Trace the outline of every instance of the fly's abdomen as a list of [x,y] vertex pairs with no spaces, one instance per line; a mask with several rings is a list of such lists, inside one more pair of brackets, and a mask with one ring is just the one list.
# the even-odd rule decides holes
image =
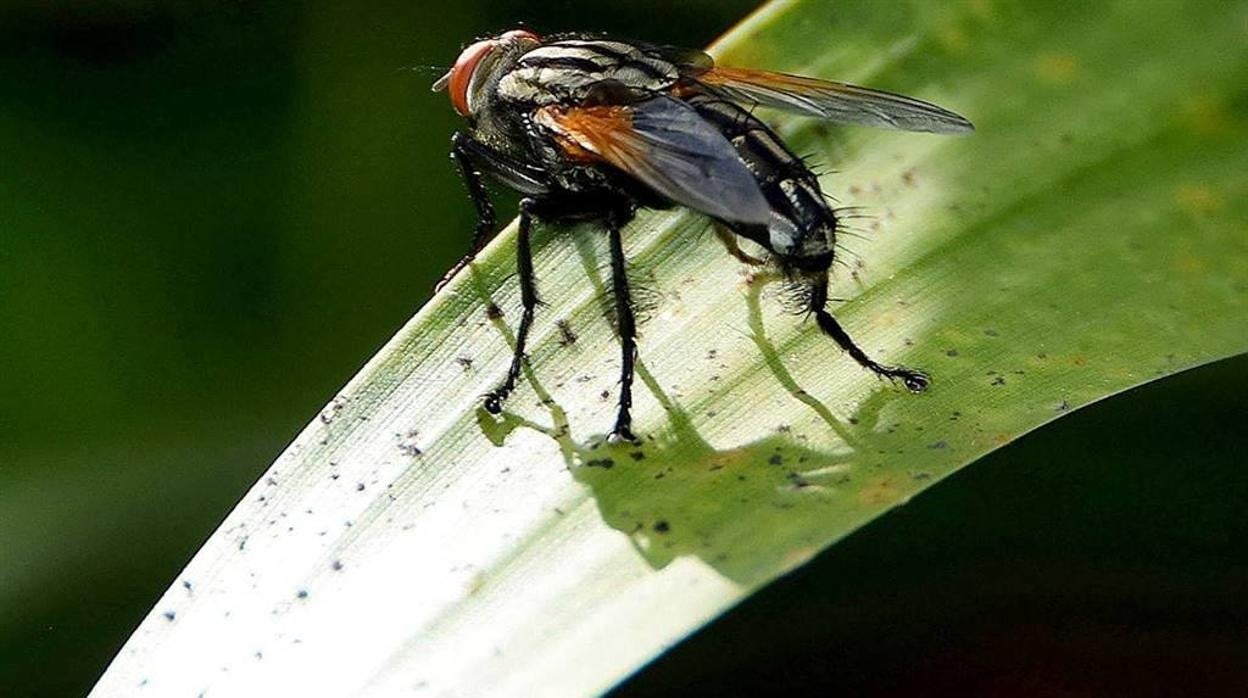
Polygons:
[[816,175],[767,126],[740,106],[705,94],[696,94],[685,99],[705,119],[716,126],[733,145],[738,155],[754,175],[772,210],[772,219],[764,230],[759,226],[732,225],[734,231],[762,245],[780,257],[782,265],[801,271],[824,271],[831,265],[837,226],[835,214],[824,198]]

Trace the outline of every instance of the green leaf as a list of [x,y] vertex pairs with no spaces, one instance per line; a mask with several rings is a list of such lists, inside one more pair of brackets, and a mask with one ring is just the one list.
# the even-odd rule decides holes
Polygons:
[[[809,120],[770,116],[794,147],[837,171],[823,178],[829,193],[869,214],[843,242],[836,315],[878,359],[925,368],[935,379],[925,395],[909,395],[861,370],[804,319],[783,313],[779,286],[745,274],[711,237],[705,219],[682,212],[644,214],[626,230],[626,252],[653,308],[643,330],[635,418],[643,447],[601,445],[614,410],[619,348],[603,312],[605,236],[594,226],[540,229],[536,267],[544,304],[534,331],[526,380],[499,421],[479,410],[479,399],[506,370],[518,304],[510,230],[420,312],[332,401],[238,505],[144,621],[97,686],[95,695],[290,695],[387,695],[419,688],[438,694],[583,694],[603,690],[757,588],[974,459],[1071,410],[1138,384],[1248,349],[1248,71],[1245,3],[1038,3],[985,0],[939,5],[801,0],[769,4],[717,46],[720,61],[850,80],[931,100],[970,116],[979,130],[965,139],[826,126]],[[578,336],[570,344],[556,321]]]

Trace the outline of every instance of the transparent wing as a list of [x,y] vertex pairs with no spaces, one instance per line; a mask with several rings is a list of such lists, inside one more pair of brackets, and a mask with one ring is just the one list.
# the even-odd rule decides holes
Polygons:
[[603,161],[630,175],[672,201],[723,220],[765,225],[770,219],[770,207],[752,173],[738,157],[732,144],[685,103],[663,96],[655,96],[629,105],[565,107],[551,106],[536,110],[535,121],[550,130],[571,159],[585,161]]
[[837,122],[903,130],[948,134],[967,133],[975,130],[971,122],[956,113],[924,101],[892,93],[841,83],[775,72],[719,67],[694,72],[691,76],[724,98],[743,103],[753,103]]

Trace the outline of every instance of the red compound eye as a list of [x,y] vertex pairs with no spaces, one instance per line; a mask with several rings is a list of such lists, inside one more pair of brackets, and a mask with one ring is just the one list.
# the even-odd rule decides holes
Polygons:
[[460,115],[465,117],[469,115],[468,98],[468,90],[472,76],[481,60],[495,47],[495,40],[486,40],[474,43],[465,49],[460,55],[450,73],[448,88],[450,98],[455,109]]
[[[502,43],[522,41],[540,43],[540,37],[532,32],[525,30],[511,30],[495,38],[475,42],[462,51],[454,66],[444,79],[454,108],[462,116],[470,116],[469,99],[469,91],[474,74],[480,63],[488,54]],[[440,89],[443,84],[440,80],[434,89]]]

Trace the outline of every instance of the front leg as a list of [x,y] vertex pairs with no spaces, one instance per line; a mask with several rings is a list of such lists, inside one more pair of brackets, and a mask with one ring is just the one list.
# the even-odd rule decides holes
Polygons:
[[454,265],[435,286],[435,293],[441,289],[451,278],[471,262],[496,232],[496,213],[483,182],[483,175],[489,175],[525,195],[534,196],[546,193],[549,189],[542,172],[491,148],[462,132],[456,132],[452,138],[452,158],[458,166],[478,215],[478,222],[475,228],[469,252]]
[[452,159],[456,162],[477,212],[478,218],[469,252],[458,261],[439,281],[435,286],[435,293],[441,290],[451,278],[472,261],[493,235],[496,222],[496,214],[492,203],[482,181],[481,173],[474,166],[468,144],[473,140],[461,132],[456,132],[452,138]]
[[533,216],[534,202],[530,198],[521,201],[519,229],[517,237],[517,261],[522,307],[522,315],[516,334],[514,352],[508,373],[502,383],[484,397],[484,406],[487,411],[496,415],[502,412],[504,402],[513,391],[523,369],[527,338],[536,307],[540,301],[537,295],[534,279],[530,237]]

